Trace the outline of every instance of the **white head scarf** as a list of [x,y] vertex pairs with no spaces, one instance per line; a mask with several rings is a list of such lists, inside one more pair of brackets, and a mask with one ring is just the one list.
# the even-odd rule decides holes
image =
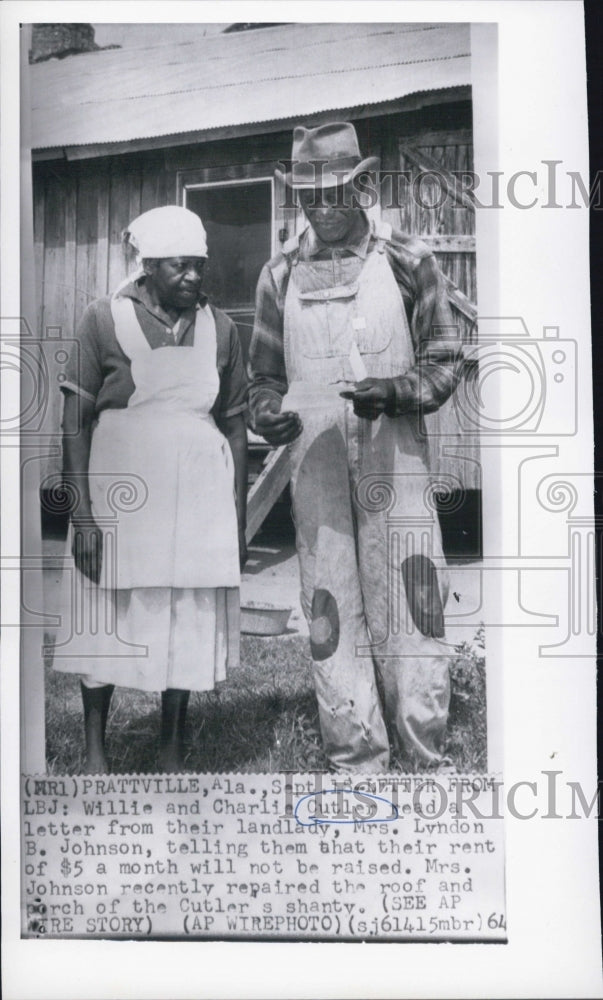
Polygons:
[[173,257],[195,257],[206,258],[208,254],[205,229],[198,215],[180,206],[169,205],[153,209],[139,216],[127,227],[124,236],[136,252],[136,269],[118,285],[113,294],[117,296],[132,282],[141,278],[145,273],[141,262],[145,259],[159,259]]
[[198,215],[180,206],[171,205],[153,209],[137,217],[128,227],[128,240],[136,251],[138,263],[147,258],[192,257],[207,258],[207,246],[206,235],[202,222]]

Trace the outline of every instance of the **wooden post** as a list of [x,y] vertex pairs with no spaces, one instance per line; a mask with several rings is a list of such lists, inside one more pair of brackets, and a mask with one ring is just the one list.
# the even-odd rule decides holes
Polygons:
[[247,508],[247,524],[246,539],[249,544],[288,483],[291,475],[287,447],[283,445],[271,452],[268,456],[262,471],[249,493]]
[[404,144],[403,151],[406,158],[422,172],[429,174],[434,173],[444,185],[449,195],[460,204],[475,211],[475,198],[471,192],[463,189],[454,174],[447,170],[440,162],[424,152]]
[[[21,551],[26,571],[21,572],[21,677],[20,696],[21,772],[28,774],[45,773],[45,724],[44,679],[42,655],[43,617],[40,617],[40,625],[33,624],[33,615],[25,622],[25,609],[42,614],[43,604],[41,523],[39,493],[39,460],[35,454],[37,447],[35,441],[33,449],[24,447],[25,439],[22,432],[21,469],[27,459],[28,475],[22,477],[21,514],[22,524]],[[31,25],[21,25],[21,143],[20,156],[21,316],[33,334],[28,351],[36,350],[37,318],[34,261],[32,181],[30,134],[30,98],[28,57],[31,40]],[[32,439],[28,438],[27,443],[31,447]]]

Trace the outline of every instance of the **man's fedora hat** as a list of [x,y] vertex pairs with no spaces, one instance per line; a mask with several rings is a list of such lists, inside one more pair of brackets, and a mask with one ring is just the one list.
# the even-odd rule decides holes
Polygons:
[[291,163],[293,168],[286,173],[277,169],[275,174],[293,188],[302,189],[325,188],[348,182],[361,173],[378,170],[380,160],[376,157],[361,158],[356,132],[353,124],[342,122],[335,122],[308,129],[301,125],[294,129]]

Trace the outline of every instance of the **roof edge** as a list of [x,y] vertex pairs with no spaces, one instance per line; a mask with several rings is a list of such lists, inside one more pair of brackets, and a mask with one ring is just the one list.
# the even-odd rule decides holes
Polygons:
[[[167,145],[174,146],[194,145],[198,143],[290,130],[299,122],[300,115],[283,119],[271,119],[186,132],[168,133],[164,135],[60,147],[33,147],[32,152],[33,163],[61,159],[72,161],[162,149]],[[450,103],[456,100],[471,100],[471,85],[466,84],[426,91],[418,91],[396,98],[374,103],[324,109],[303,115],[306,124],[319,124],[336,112],[346,118],[362,119],[390,113],[402,113],[437,103]]]

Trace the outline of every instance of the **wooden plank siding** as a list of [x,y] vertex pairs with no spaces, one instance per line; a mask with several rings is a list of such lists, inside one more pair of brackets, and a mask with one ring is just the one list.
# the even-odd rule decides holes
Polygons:
[[[59,327],[64,337],[72,339],[78,319],[89,302],[113,289],[130,270],[121,243],[121,232],[134,216],[155,206],[181,201],[182,187],[193,175],[217,181],[272,174],[276,163],[286,161],[292,147],[290,130],[262,134],[91,159],[34,163],[34,200],[35,260],[40,299],[38,336],[55,335]],[[471,118],[469,101],[459,103],[418,109],[403,114],[360,118],[356,123],[363,154],[380,156],[384,170],[411,170],[416,177],[419,168],[404,158],[404,145],[430,157],[450,171],[472,169]],[[395,209],[383,204],[382,217],[399,228],[424,236],[432,245],[443,270],[459,289],[455,314],[463,340],[470,341],[475,335],[471,304],[476,302],[473,210],[467,204],[451,204],[451,198],[434,210],[413,204],[409,198]],[[450,402],[438,416],[428,418],[436,430],[452,434],[447,443],[461,444],[469,460],[446,457],[440,447],[434,464],[437,471],[457,474],[465,487],[479,487],[477,443],[461,437]],[[301,213],[291,208],[283,208],[283,188],[278,182],[275,186],[275,246],[286,229],[288,237],[300,229]],[[43,431],[59,435],[61,407],[60,393],[52,388]],[[49,459],[42,476],[59,472],[59,459]]]
[[[382,168],[394,174],[398,169],[404,178],[397,188],[397,199],[389,198],[391,187],[382,192],[382,218],[403,231],[415,233],[431,246],[443,272],[452,284],[449,293],[453,310],[453,319],[463,343],[473,343],[477,335],[475,320],[477,298],[475,248],[475,212],[470,199],[464,196],[458,180],[462,171],[473,171],[473,151],[471,130],[467,128],[426,129],[417,123],[414,128],[409,127],[401,134],[389,133],[381,152]],[[432,470],[451,485],[457,480],[462,489],[481,489],[478,435],[468,434],[459,426],[454,395],[438,412],[427,416],[426,424],[430,439]],[[429,170],[435,171],[437,175],[428,175]]]

